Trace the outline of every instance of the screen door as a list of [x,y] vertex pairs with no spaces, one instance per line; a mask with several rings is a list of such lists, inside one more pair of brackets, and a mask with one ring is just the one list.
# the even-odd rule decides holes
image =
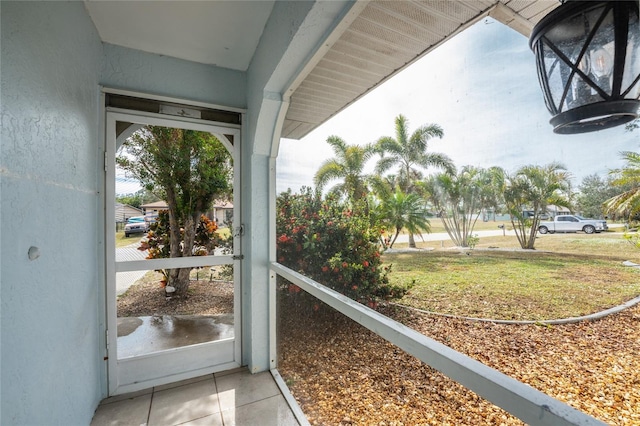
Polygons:
[[107,338],[110,396],[236,367],[240,366],[240,296],[241,228],[239,214],[239,164],[240,126],[214,124],[196,119],[164,116],[157,114],[108,109],[105,122],[106,138],[105,168],[106,268],[108,325]]

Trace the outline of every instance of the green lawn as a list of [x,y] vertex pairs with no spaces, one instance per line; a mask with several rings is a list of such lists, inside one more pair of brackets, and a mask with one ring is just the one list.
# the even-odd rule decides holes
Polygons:
[[127,246],[139,242],[144,235],[145,234],[134,234],[126,238],[123,231],[116,232],[115,243],[116,248]]
[[[393,265],[390,279],[393,284],[412,287],[410,291],[399,303],[430,311],[464,316],[503,319],[543,320],[577,316],[592,313],[611,307],[640,295],[640,270],[623,266],[621,261],[629,259],[640,264],[640,252],[622,239],[621,234],[604,233],[596,235],[572,234],[558,234],[541,237],[536,242],[537,251],[521,251],[515,237],[493,237],[481,239],[478,249],[466,252],[449,248],[452,244],[429,251],[383,255],[385,263]],[[427,247],[430,243],[424,242],[417,245]]]

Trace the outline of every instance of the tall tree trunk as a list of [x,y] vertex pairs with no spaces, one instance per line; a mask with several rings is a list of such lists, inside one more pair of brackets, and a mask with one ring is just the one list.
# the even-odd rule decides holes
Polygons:
[[526,228],[522,220],[515,218],[515,221],[513,215],[511,215],[511,222],[518,241],[522,249],[528,249],[528,242],[526,232]]
[[[191,257],[195,238],[196,227],[197,223],[193,217],[188,217],[185,220],[182,236],[176,220],[175,228],[171,228],[171,257]],[[190,282],[189,276],[192,268],[178,268],[170,270],[167,284],[175,289],[174,296],[181,296],[187,293]]]
[[175,289],[174,296],[181,296],[187,293],[189,287],[190,281],[189,276],[192,268],[178,268],[176,269],[171,269],[169,275],[168,285]]
[[393,238],[390,243],[389,248],[390,249],[392,248],[401,230],[401,227],[400,229],[396,229],[395,236],[394,234]]
[[409,233],[409,247],[412,248],[416,248],[416,245],[413,233]]

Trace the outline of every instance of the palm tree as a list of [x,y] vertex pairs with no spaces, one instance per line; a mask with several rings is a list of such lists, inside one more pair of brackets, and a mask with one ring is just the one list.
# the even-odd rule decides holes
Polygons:
[[491,172],[484,169],[471,166],[465,166],[457,173],[440,173],[429,178],[425,181],[425,186],[430,195],[429,199],[437,211],[450,238],[457,246],[468,247],[470,238],[478,218],[484,208],[491,205],[494,197]]
[[433,166],[453,171],[453,161],[443,153],[427,153],[429,140],[435,137],[442,138],[443,134],[442,128],[438,124],[423,125],[409,135],[408,120],[403,115],[399,115],[395,121],[396,138],[385,136],[378,139],[376,146],[380,153],[381,157],[376,166],[376,173],[382,174],[394,167],[398,167],[398,182],[402,191],[409,192],[414,182],[421,179],[421,171],[415,167],[427,168]]
[[367,195],[368,191],[367,182],[371,177],[363,173],[366,163],[376,152],[375,148],[369,144],[364,146],[356,145],[348,145],[344,140],[337,136],[331,136],[327,139],[327,143],[331,145],[335,154],[335,158],[328,159],[319,168],[314,177],[314,184],[321,190],[332,180],[342,180],[342,182],[335,185],[330,191],[346,196],[351,202],[363,199]]
[[398,188],[397,175],[389,175],[383,176],[375,174],[370,177],[369,184],[370,188],[373,195],[380,200],[383,200],[391,197],[394,195],[396,188]]
[[603,205],[605,213],[614,216],[632,218],[640,213],[640,154],[634,152],[626,151],[620,153],[626,162],[625,166],[621,169],[611,170],[610,175],[615,176],[611,183],[613,186],[627,187],[631,188],[605,201]]
[[[380,175],[397,166],[397,184],[404,193],[415,193],[415,182],[421,180],[422,174],[419,168],[425,169],[432,166],[438,167],[447,170],[454,170],[453,161],[444,154],[427,152],[429,142],[433,137],[443,138],[443,129],[438,124],[423,125],[410,134],[408,127],[408,120],[402,114],[395,118],[395,126],[396,134],[395,138],[387,136],[379,138],[376,143],[376,147],[381,156],[376,166],[376,173]],[[412,232],[408,238],[410,247],[416,247]]]
[[484,208],[493,210],[494,220],[496,212],[503,209],[504,205],[504,189],[506,173],[505,170],[498,166],[492,166],[485,171],[481,179],[482,185],[482,195]]
[[383,200],[379,207],[381,211],[380,216],[385,224],[395,232],[388,247],[392,248],[400,232],[406,228],[412,234],[424,232],[430,232],[430,222],[426,217],[427,213],[424,200],[416,194],[405,194],[401,189],[397,188],[393,196]]
[[[553,162],[546,166],[535,166],[531,165],[522,167],[513,175],[506,178],[504,192],[506,206],[511,216],[511,221],[522,249],[533,249],[541,214],[546,212],[547,208],[551,204],[568,208],[570,204],[567,195],[569,188],[570,175],[564,166],[557,162]],[[527,210],[533,210],[533,217],[529,218],[524,215]]]

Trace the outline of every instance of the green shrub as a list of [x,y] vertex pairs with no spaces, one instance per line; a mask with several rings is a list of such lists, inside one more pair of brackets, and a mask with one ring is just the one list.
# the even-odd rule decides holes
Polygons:
[[[163,210],[158,213],[157,221],[152,223],[146,237],[141,240],[138,250],[144,251],[148,251],[147,259],[171,258],[171,241],[169,229],[169,223],[170,219],[168,210]],[[215,222],[203,215],[201,215],[196,227],[193,246],[191,252],[191,256],[204,256],[212,254],[216,248],[222,248],[226,254],[230,250],[231,238],[223,238],[216,232],[218,228]],[[160,284],[164,287],[169,281],[169,269],[157,270],[164,276]],[[181,228],[180,238],[184,237],[184,232]],[[194,268],[178,268],[181,269],[190,270]],[[178,241],[182,245],[184,241]]]
[[623,233],[623,238],[630,243],[635,247],[640,249],[640,233],[637,231],[631,232],[633,231],[625,231],[624,235]]
[[[323,198],[320,193],[304,187],[300,194],[292,194],[290,190],[277,196],[277,258],[278,262],[311,278],[355,300],[373,307],[379,298],[401,297],[404,293],[401,289],[389,285],[388,277],[389,267],[382,266],[378,244],[381,229],[372,224],[365,207],[360,208],[347,205],[331,195]],[[288,290],[292,294],[300,293],[300,289],[290,283]]]

